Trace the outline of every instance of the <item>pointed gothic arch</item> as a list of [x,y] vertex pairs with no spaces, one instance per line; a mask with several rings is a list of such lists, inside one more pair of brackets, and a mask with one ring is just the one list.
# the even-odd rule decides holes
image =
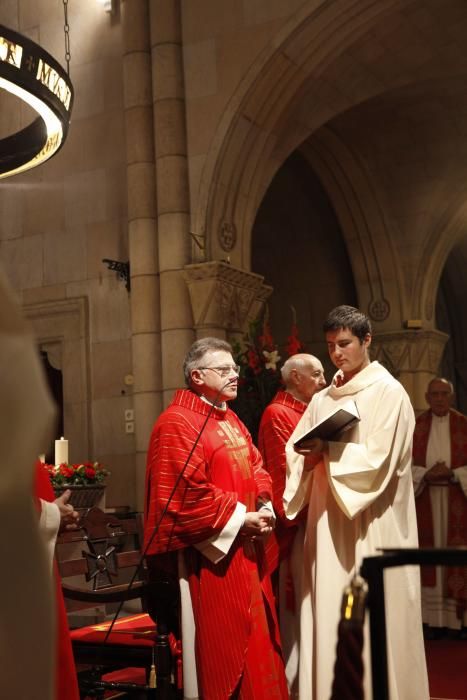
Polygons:
[[315,110],[315,118],[300,122],[300,103],[311,83],[317,82],[333,60],[365,34],[389,12],[400,5],[399,0],[337,0],[316,2],[309,0],[289,21],[253,64],[227,106],[205,161],[194,217],[194,228],[197,235],[205,238],[205,259],[220,259],[228,252],[231,262],[244,269],[250,269],[250,244],[251,230],[258,207],[273,176],[284,160],[314,131],[344,108],[323,102],[321,111]]

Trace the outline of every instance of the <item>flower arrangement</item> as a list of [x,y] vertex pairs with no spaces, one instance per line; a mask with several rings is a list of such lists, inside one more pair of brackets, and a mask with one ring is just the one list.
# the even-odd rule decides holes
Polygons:
[[71,486],[94,486],[103,485],[103,483],[110,472],[97,462],[88,461],[78,464],[72,464],[64,463],[57,466],[46,464],[45,467],[48,471],[51,483],[54,489],[62,489]]
[[245,336],[243,345],[237,342],[233,344],[233,356],[240,369],[237,398],[231,403],[231,407],[245,424],[256,442],[261,416],[264,410],[281,386],[281,374],[279,368],[287,358],[296,353],[304,351],[304,347],[299,338],[298,329],[295,318],[295,311],[292,306],[293,318],[292,326],[284,348],[285,357],[283,359],[278,346],[274,341],[267,315],[251,324],[249,331]]

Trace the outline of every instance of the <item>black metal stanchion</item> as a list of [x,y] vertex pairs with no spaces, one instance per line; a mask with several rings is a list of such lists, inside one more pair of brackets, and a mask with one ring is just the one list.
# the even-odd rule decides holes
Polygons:
[[387,647],[385,611],[383,569],[409,565],[424,566],[467,566],[467,546],[456,548],[404,549],[383,549],[381,555],[364,558],[359,574],[368,582],[368,595],[367,602],[370,614],[371,658],[373,697],[379,700],[389,700],[389,694],[387,664]]

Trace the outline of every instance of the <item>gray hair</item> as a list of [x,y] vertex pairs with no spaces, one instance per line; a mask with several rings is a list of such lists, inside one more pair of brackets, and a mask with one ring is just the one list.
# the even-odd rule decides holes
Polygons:
[[186,384],[189,388],[191,385],[191,372],[198,367],[205,354],[210,351],[224,351],[232,354],[232,348],[230,344],[224,340],[214,337],[205,337],[194,342],[186,354],[183,365],[183,371]]
[[303,370],[314,361],[319,362],[318,358],[312,355],[303,353],[298,353],[300,354],[293,355],[288,358],[281,369],[282,380],[286,387],[288,386],[290,379],[291,372],[294,370],[298,371]]
[[449,386],[451,394],[454,394],[454,388],[453,383],[444,377],[433,377],[429,382],[427,386],[427,393],[431,392],[430,391],[431,385],[435,382],[441,382],[445,383]]

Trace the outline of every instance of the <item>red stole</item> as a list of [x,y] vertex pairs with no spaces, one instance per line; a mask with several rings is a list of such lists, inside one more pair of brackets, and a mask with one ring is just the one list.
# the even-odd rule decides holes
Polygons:
[[[448,522],[447,547],[453,547],[467,544],[467,500],[458,484],[450,484],[444,488],[449,488],[448,501]],[[451,469],[467,465],[467,417],[451,408],[449,412],[449,424],[451,443]],[[434,547],[431,503],[428,486],[416,499],[416,504],[419,534],[419,542],[421,547]],[[426,452],[431,427],[432,415],[431,411],[426,411],[417,418],[413,442],[413,461],[416,466],[426,466]],[[448,596],[457,600],[459,604],[465,605],[467,601],[467,567],[448,567],[446,571],[446,581]],[[435,569],[431,567],[423,567],[421,572],[423,586],[434,586],[436,581]]]
[[[56,643],[57,653],[55,662],[56,668],[56,700],[79,700],[79,693],[75,665],[69,631],[66,611],[61,586],[61,581],[55,561],[54,563],[54,574],[56,593]],[[55,501],[55,495],[47,472],[41,463],[37,461],[35,479],[35,497],[38,508],[40,510],[40,499],[50,502]]]

